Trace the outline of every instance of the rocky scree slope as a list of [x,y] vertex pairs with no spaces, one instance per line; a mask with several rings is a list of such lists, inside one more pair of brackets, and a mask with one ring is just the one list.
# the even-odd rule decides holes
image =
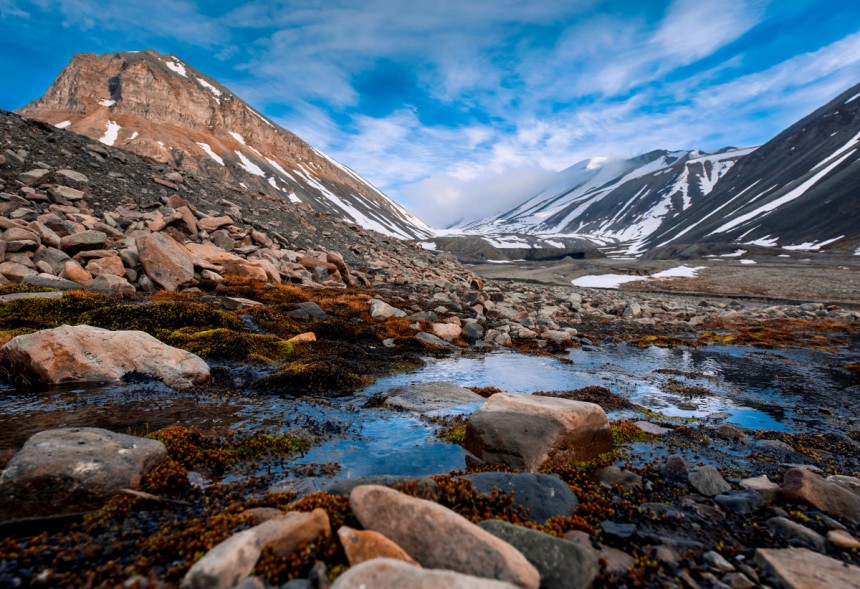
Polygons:
[[218,181],[186,171],[182,173],[169,166],[12,113],[0,112],[0,223],[2,227],[0,283],[24,282],[60,288],[84,287],[113,293],[161,289],[176,290],[201,278],[217,280],[225,273],[271,281],[311,285],[410,285],[416,288],[468,286],[477,279],[449,257],[433,255],[418,246],[349,224],[328,213],[258,192],[233,190]]
[[82,54],[75,55],[43,97],[22,108],[19,113],[96,139],[109,146],[117,146],[237,189],[264,193],[284,202],[303,203],[352,223],[396,237],[409,239],[429,236],[432,232],[424,223],[388,198],[358,175],[258,113],[224,86],[195,70],[174,56],[165,56],[152,51],[100,55]]

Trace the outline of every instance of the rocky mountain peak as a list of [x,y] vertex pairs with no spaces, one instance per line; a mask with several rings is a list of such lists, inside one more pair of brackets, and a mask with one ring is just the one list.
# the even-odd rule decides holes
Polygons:
[[66,66],[44,96],[21,109],[21,114],[94,138],[108,145],[121,147],[239,190],[257,192],[330,213],[344,220],[399,238],[422,238],[431,234],[429,227],[383,194],[360,176],[266,118],[215,80],[199,72],[176,56],[144,51],[107,54],[77,54]]

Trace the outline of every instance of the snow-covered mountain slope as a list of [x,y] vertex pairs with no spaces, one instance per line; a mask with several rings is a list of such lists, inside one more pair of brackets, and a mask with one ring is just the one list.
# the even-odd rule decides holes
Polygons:
[[752,152],[754,148],[744,149],[727,148],[715,153],[654,151],[626,160],[612,160],[596,158],[581,162],[561,172],[551,184],[515,208],[497,216],[464,225],[462,229],[467,232],[488,235],[497,235],[509,233],[586,238],[599,245],[615,244],[627,253],[640,253],[654,233],[713,190],[719,179],[729,171],[738,159]]
[[207,178],[220,181],[236,189],[271,195],[296,204],[302,203],[344,220],[398,238],[421,239],[432,235],[432,230],[416,217],[389,199],[360,176],[261,115],[219,83],[195,70],[176,57],[147,51],[100,55],[80,54],[75,56],[43,96],[19,111],[23,115],[49,123],[181,168]]
[[824,247],[850,251],[860,246],[860,83],[789,128],[751,154],[741,159],[706,198],[700,199],[653,235],[648,246],[709,242],[731,242],[798,249],[817,250]]

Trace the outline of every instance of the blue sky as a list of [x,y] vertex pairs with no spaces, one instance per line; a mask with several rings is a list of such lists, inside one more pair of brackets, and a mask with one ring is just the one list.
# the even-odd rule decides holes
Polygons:
[[349,166],[435,226],[503,209],[527,196],[553,172],[593,156],[630,156],[653,149],[708,149],[759,144],[860,80],[860,6],[845,0],[666,0],[662,1],[536,0],[352,0],[253,2],[192,1],[0,0],[0,108],[14,109],[39,96],[74,53],[150,49],[173,54],[226,85],[260,111]]

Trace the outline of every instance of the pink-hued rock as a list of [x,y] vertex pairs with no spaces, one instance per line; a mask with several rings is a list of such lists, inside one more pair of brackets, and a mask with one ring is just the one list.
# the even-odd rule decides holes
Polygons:
[[57,328],[44,330],[14,338],[0,349],[0,356],[5,364],[17,372],[30,375],[43,382],[54,384],[118,381],[127,373],[135,372],[158,379],[175,388],[186,388],[207,382],[211,375],[206,363],[194,354],[172,347],[141,331],[112,331],[86,325],[70,326],[64,325]]
[[343,525],[338,531],[338,537],[351,566],[377,558],[391,558],[403,561],[417,566],[417,562],[395,543],[380,533],[372,530],[357,530]]
[[141,263],[148,276],[167,290],[174,291],[194,278],[194,264],[190,253],[184,246],[165,233],[154,233],[147,235],[141,236],[136,239],[136,245]]

